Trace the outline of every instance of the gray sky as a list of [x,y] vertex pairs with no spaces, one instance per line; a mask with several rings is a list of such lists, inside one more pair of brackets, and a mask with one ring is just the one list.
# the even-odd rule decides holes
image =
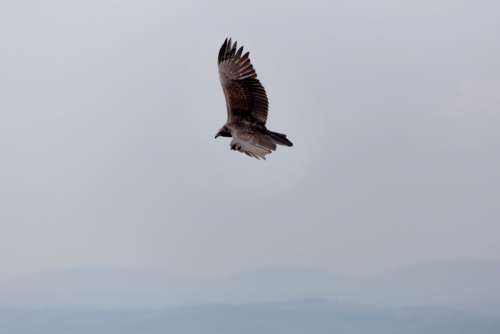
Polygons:
[[[343,272],[369,272],[417,262],[460,257],[500,259],[500,26],[498,1],[433,0],[417,1],[251,1],[169,2],[157,0],[21,1],[6,0],[0,3],[0,231],[0,261],[2,274],[9,276],[50,268],[102,265],[210,274],[263,268],[296,266]],[[295,145],[292,149],[281,148],[264,163],[230,151],[228,139],[212,139],[225,120],[225,104],[216,69],[216,54],[226,35],[235,38],[249,50],[257,72],[270,97],[269,129],[287,133]]]

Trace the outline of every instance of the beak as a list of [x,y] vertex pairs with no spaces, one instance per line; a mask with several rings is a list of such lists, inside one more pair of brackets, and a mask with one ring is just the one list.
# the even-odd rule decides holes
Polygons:
[[219,137],[219,134],[216,134],[215,137],[215,139]]

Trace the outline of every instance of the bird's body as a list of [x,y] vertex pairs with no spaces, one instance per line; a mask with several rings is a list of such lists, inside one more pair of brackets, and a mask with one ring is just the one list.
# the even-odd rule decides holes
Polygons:
[[270,131],[266,127],[266,123],[268,111],[268,102],[267,95],[250,61],[248,52],[243,55],[243,47],[237,48],[237,43],[232,44],[230,39],[226,39],[219,52],[218,61],[220,79],[227,105],[227,122],[219,131],[216,136],[233,137],[230,146],[232,150],[236,150],[258,159],[265,159],[266,155],[276,150],[276,144],[288,146],[294,145],[287,139],[286,135]]

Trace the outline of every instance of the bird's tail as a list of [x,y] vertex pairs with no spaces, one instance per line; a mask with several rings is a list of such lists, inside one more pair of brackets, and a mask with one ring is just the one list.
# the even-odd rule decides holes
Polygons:
[[293,143],[289,140],[288,140],[286,135],[284,134],[279,133],[270,131],[268,131],[268,133],[275,143],[280,145],[289,146],[293,146]]

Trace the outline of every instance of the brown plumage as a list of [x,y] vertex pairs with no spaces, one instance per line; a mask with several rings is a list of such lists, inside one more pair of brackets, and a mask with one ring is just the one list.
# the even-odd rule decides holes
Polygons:
[[237,48],[237,42],[232,43],[230,39],[226,39],[220,49],[218,57],[218,66],[220,78],[226,101],[227,109],[227,122],[219,131],[216,136],[232,137],[230,148],[241,152],[258,159],[264,159],[266,155],[276,150],[276,144],[288,146],[294,145],[287,139],[286,135],[270,131],[266,127],[266,123],[268,111],[268,100],[266,92],[259,80],[250,60],[248,51],[243,54],[243,47]]

